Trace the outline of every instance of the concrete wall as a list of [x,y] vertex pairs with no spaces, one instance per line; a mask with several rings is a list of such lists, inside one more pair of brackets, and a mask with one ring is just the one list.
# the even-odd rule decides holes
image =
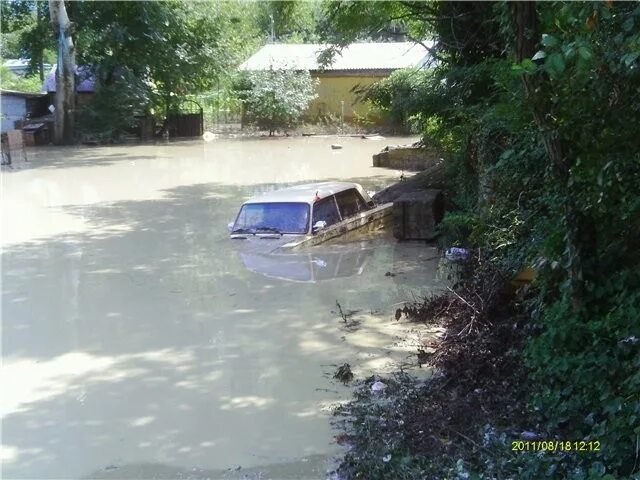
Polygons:
[[15,121],[25,119],[27,112],[26,100],[24,97],[12,95],[2,94],[0,98],[1,128],[1,133],[14,129],[14,125]]
[[333,76],[326,73],[321,75],[311,75],[319,80],[319,84],[316,89],[318,96],[312,103],[309,109],[309,114],[310,119],[315,120],[320,116],[329,114],[336,119],[340,120],[341,116],[341,101],[344,101],[344,120],[347,122],[352,122],[355,116],[366,116],[370,114],[370,108],[368,104],[356,102],[357,95],[351,91],[356,85],[363,86],[368,86],[386,77],[383,76]]
[[436,150],[422,146],[406,145],[399,145],[395,146],[387,146],[379,153],[373,155],[373,167],[389,168],[401,170],[420,171],[427,169],[440,161],[441,156]]

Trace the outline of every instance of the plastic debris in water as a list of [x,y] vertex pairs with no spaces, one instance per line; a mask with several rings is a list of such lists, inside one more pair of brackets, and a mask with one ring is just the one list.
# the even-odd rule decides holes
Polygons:
[[338,144],[332,144],[331,147],[331,149],[337,150],[338,149],[342,149],[343,147],[342,145]]
[[215,139],[215,135],[211,132],[210,131],[206,131],[202,136],[204,141],[209,142]]
[[391,454],[388,454],[381,458],[384,463],[388,463],[391,460],[392,456]]
[[469,259],[470,253],[469,249],[456,247],[451,247],[445,251],[445,259],[456,261],[465,260]]
[[531,441],[538,440],[542,438],[539,434],[533,432],[527,431],[523,431],[520,435],[521,439],[527,441]]
[[377,393],[383,393],[386,388],[386,384],[380,381],[377,381],[373,383],[371,387],[372,392]]

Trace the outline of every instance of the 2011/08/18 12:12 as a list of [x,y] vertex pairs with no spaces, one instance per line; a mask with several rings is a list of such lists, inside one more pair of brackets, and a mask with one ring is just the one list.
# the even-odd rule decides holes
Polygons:
[[595,452],[601,450],[601,441],[577,441],[547,440],[525,441],[519,440],[511,442],[511,450],[514,451],[524,452],[529,451],[551,451],[549,452],[561,451],[570,452],[568,451],[585,452]]

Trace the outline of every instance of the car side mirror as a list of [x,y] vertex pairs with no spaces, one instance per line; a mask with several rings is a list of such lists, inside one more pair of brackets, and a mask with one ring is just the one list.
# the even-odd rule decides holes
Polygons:
[[228,223],[227,227],[229,232],[231,232],[233,228],[234,224],[234,222],[229,222],[231,223]]
[[320,220],[315,223],[312,228],[312,232],[315,233],[327,227],[327,223],[328,222]]

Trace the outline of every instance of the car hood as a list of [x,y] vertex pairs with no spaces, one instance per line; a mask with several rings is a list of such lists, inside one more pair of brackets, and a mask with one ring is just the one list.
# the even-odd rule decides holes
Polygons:
[[306,237],[303,235],[285,235],[261,234],[255,235],[249,234],[232,236],[231,240],[236,248],[241,252],[248,253],[260,253],[264,254],[273,253],[277,251],[287,244],[293,242],[300,241]]

